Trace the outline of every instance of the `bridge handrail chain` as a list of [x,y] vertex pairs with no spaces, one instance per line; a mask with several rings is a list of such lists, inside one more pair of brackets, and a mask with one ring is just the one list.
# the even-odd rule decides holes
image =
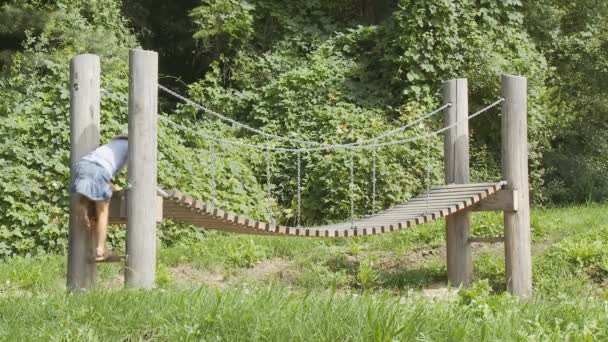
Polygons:
[[203,138],[224,144],[255,149],[262,151],[266,150],[283,152],[303,152],[326,151],[343,149],[344,150],[359,150],[374,149],[391,146],[404,144],[420,140],[427,139],[431,137],[442,133],[464,122],[472,119],[502,103],[505,99],[501,98],[489,105],[470,115],[465,119],[457,121],[447,126],[429,133],[408,138],[378,143],[361,145],[343,144],[337,144],[314,147],[302,148],[295,148],[279,146],[278,147],[270,146],[268,140],[265,145],[254,144],[220,138],[198,131],[186,126],[177,123],[165,116],[159,114],[159,120],[163,121],[172,126],[199,136]]
[[[204,112],[214,116],[221,120],[228,122],[234,125],[267,138],[272,138],[281,141],[289,142],[293,144],[310,145],[331,148],[331,145],[318,142],[287,137],[266,132],[260,129],[252,127],[217,112],[202,104],[196,102],[164,86],[159,84],[159,89],[188,104]],[[411,122],[405,125],[383,133],[375,137],[360,141],[340,144],[343,146],[354,146],[372,143],[383,139],[404,131],[409,128],[429,118],[447,108],[452,106],[452,103],[448,103],[432,111],[427,113]]]

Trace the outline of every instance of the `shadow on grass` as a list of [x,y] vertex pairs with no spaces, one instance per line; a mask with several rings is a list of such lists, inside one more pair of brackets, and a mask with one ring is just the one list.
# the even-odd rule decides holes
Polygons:
[[417,289],[427,287],[432,284],[439,282],[447,282],[447,278],[446,269],[444,265],[431,264],[423,267],[412,269],[404,269],[387,272],[380,272],[379,281],[380,287],[385,288],[401,289],[406,288],[415,288]]
[[[432,263],[422,267],[411,269],[405,269],[387,272],[380,272],[379,281],[379,287],[390,289],[404,289],[411,288],[418,289],[427,288],[438,283],[442,283],[447,285],[447,270],[445,264],[436,264]],[[504,273],[488,273],[483,271],[474,273],[473,281],[475,281],[487,279],[491,288],[494,293],[501,293],[505,291],[506,287],[504,277]]]
[[[437,263],[430,263],[421,267],[409,269],[401,268],[384,269],[375,267],[373,271],[367,271],[375,273],[371,278],[375,278],[374,284],[374,288],[394,289],[413,288],[423,288],[435,283],[447,280],[445,264]],[[343,254],[332,256],[326,260],[325,265],[330,272],[342,272],[349,276],[354,282],[350,285],[356,288],[360,287],[360,283],[362,275],[362,267],[365,261]]]
[[356,275],[359,269],[360,265],[360,260],[349,256],[345,254],[339,254],[330,256],[325,262],[325,264],[332,272],[345,271],[347,274]]
[[[404,289],[411,288],[420,289],[439,282],[447,282],[447,271],[444,263],[434,261],[415,268],[398,267],[396,268],[384,269],[380,267],[374,267],[375,288],[394,289]],[[356,280],[361,276],[361,272],[362,260],[342,254],[330,257],[325,264],[332,272],[344,272]],[[359,284],[351,284],[356,288]]]

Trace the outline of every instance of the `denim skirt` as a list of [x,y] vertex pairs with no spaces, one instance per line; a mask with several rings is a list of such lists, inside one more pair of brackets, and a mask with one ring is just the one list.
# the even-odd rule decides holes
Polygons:
[[69,191],[73,193],[78,193],[85,196],[93,201],[107,201],[111,199],[112,195],[112,191],[110,185],[111,175],[100,165],[94,162],[87,160],[81,160],[77,162],[75,169],[76,169],[74,178]]

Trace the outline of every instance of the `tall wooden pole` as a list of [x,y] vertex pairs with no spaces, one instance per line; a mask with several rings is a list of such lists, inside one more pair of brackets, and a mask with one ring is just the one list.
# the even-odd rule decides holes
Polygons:
[[505,100],[502,106],[502,171],[503,179],[507,181],[507,190],[517,190],[518,210],[514,212],[504,212],[505,257],[507,288],[513,295],[524,297],[530,296],[532,291],[531,245],[528,167],[527,118],[527,78],[518,76],[504,75],[502,79],[502,95]]
[[[466,78],[447,81],[444,85],[444,103],[452,103],[451,107],[446,108],[444,115],[444,125],[447,126],[456,123],[458,124],[445,132],[444,141],[445,169],[445,184],[464,184],[469,183],[469,149],[468,116],[468,86]],[[466,212],[460,212],[446,217],[447,253],[447,265],[448,279],[453,286],[468,285],[472,280],[472,254],[469,240],[470,234],[470,214]]]
[[[74,57],[71,62],[70,82],[71,104],[70,140],[71,146],[70,159],[71,180],[75,174],[75,164],[84,156],[99,146],[100,138],[100,58],[95,55],[85,54]],[[96,275],[96,266],[94,262],[95,252],[95,242],[92,230],[86,228],[77,213],[76,207],[80,195],[72,194],[70,198],[69,233],[67,272],[67,286],[68,290],[88,289],[94,287]]]
[[129,135],[129,151],[128,171],[129,193],[127,197],[127,220],[125,285],[129,287],[150,288],[155,287],[156,245],[156,199],[157,177],[157,134],[158,56],[156,52],[140,50],[131,50],[129,65],[129,117],[128,121]]

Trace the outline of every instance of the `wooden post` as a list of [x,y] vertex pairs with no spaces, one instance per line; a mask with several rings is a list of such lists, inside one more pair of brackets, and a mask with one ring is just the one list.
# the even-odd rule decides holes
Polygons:
[[[75,174],[75,164],[84,156],[99,146],[100,138],[100,58],[95,55],[85,54],[74,57],[71,62],[70,83],[71,102],[70,141],[71,145],[70,156],[70,162],[71,180]],[[67,287],[69,291],[94,287],[96,275],[96,266],[94,262],[95,250],[95,240],[91,230],[87,229],[77,214],[76,207],[80,195],[71,194],[70,198],[69,237],[67,271]]]
[[157,134],[158,56],[156,52],[140,50],[131,50],[129,65],[129,116],[128,121],[129,141],[128,181],[130,186],[127,198],[127,221],[125,285],[129,287],[150,288],[155,287],[156,245],[156,204],[157,174]]
[[[445,184],[464,184],[469,183],[469,148],[468,125],[468,86],[466,78],[447,81],[444,85],[444,103],[452,103],[452,106],[446,109],[444,115],[444,125],[447,126],[459,122],[456,126],[446,131],[444,138],[445,168]],[[447,253],[447,270],[449,282],[454,286],[468,285],[472,280],[472,254],[469,240],[470,236],[470,212],[460,212],[446,217]]]
[[512,212],[504,212],[505,256],[507,289],[514,295],[524,297],[530,296],[532,292],[531,246],[528,168],[527,119],[527,81],[526,77],[504,75],[502,79],[502,95],[505,100],[502,106],[502,178],[507,181],[507,190],[517,190],[518,211]]

